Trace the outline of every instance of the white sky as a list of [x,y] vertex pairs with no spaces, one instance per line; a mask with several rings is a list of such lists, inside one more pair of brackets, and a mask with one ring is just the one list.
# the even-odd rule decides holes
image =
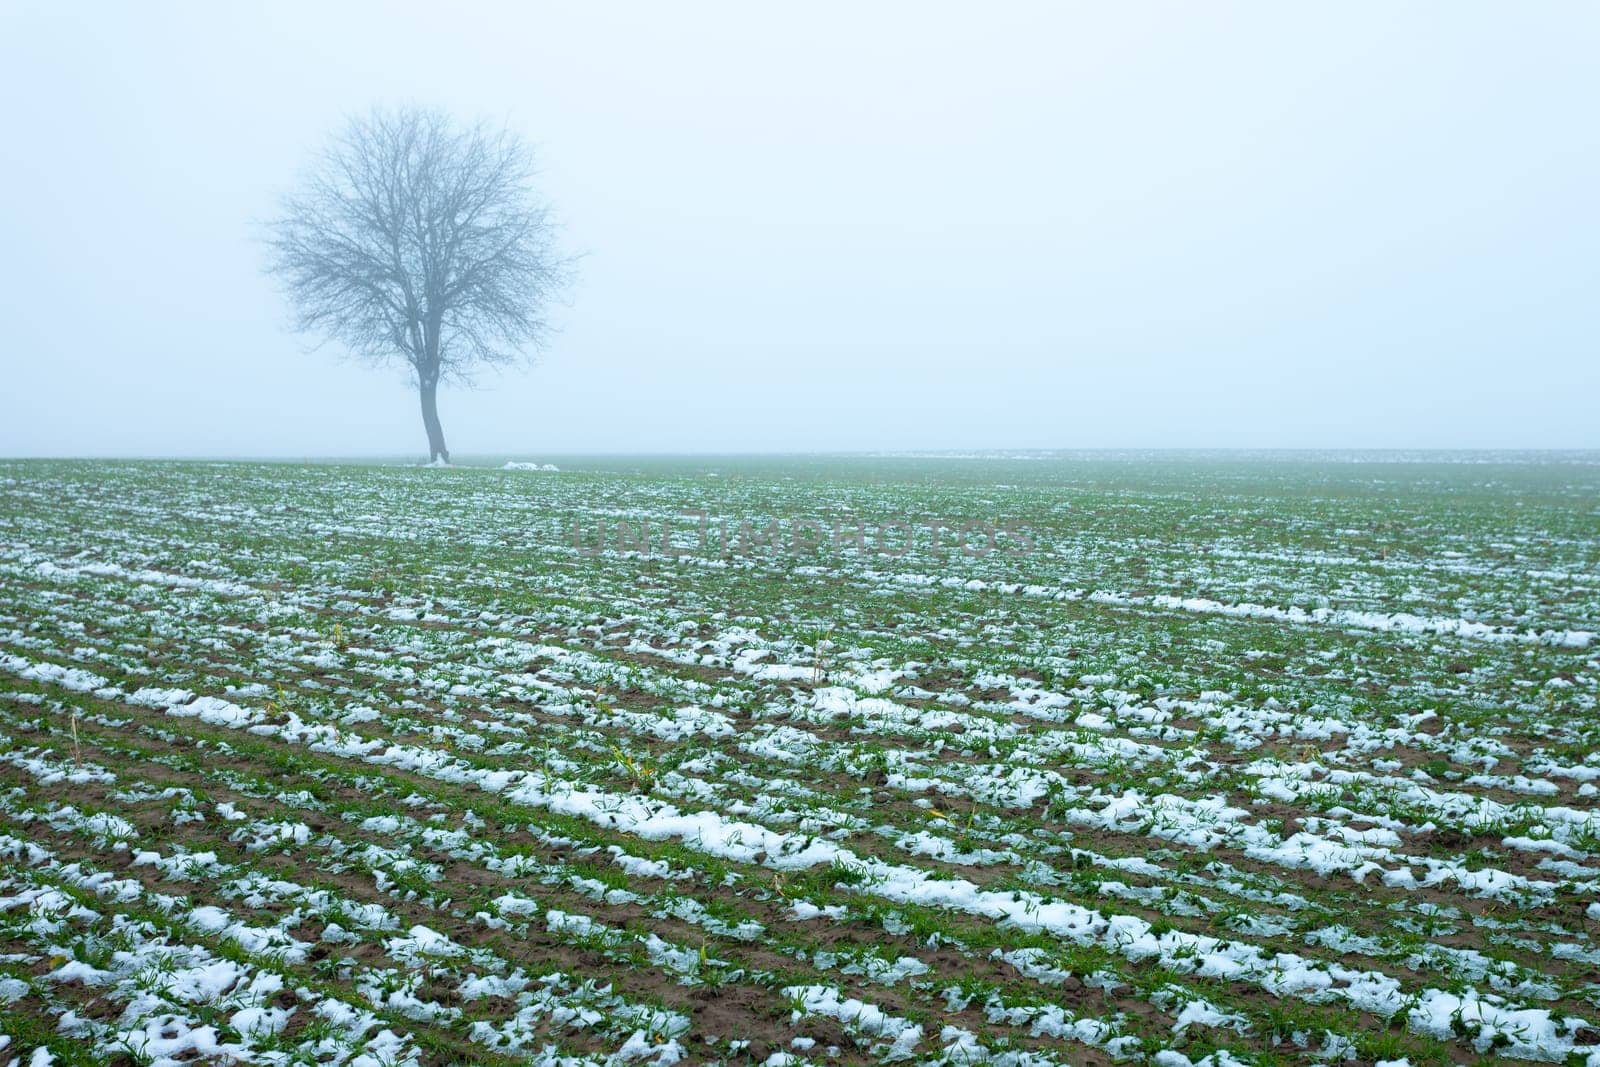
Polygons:
[[539,365],[440,396],[453,452],[518,452],[1158,446],[1600,447],[1600,4],[1402,4],[660,4],[476,5],[0,3],[0,284],[6,393],[0,454],[363,455],[425,452],[425,437],[404,375],[345,361],[294,336],[253,234],[310,153],[349,112],[407,99],[508,121],[542,147],[543,186],[565,219],[568,247],[588,254],[561,332]]

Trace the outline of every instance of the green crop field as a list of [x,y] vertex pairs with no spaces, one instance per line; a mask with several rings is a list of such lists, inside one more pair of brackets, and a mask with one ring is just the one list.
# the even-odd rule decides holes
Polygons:
[[350,1064],[1083,1064],[1462,1063],[1496,1057],[1600,1063],[1600,455],[1156,454],[563,460],[557,470],[186,462],[0,461],[0,1062]]

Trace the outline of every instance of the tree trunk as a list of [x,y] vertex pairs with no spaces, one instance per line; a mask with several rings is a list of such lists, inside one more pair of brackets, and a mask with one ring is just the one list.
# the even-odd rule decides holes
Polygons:
[[429,442],[430,462],[440,461],[449,464],[449,456],[437,411],[435,383],[425,383],[420,386],[420,394],[422,415]]

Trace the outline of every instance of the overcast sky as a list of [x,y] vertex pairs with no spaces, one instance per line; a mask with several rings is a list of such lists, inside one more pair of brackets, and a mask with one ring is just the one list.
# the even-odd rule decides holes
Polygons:
[[357,455],[426,453],[426,438],[404,373],[352,363],[293,334],[255,235],[310,154],[352,111],[408,100],[508,122],[540,146],[543,188],[564,218],[566,247],[587,254],[559,333],[538,364],[440,395],[441,414],[454,453],[1169,446],[1600,447],[1600,4],[1402,4],[686,4],[454,5],[0,3],[0,284],[6,395],[0,454]]

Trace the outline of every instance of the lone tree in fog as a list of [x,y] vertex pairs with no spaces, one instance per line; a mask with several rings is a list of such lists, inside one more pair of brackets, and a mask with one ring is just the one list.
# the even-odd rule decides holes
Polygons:
[[297,190],[284,199],[281,215],[269,225],[270,271],[280,281],[293,307],[297,329],[339,341],[357,355],[378,362],[402,360],[409,366],[419,393],[431,461],[450,462],[437,408],[437,388],[442,381],[470,382],[475,367],[513,362],[537,349],[548,334],[544,308],[568,283],[573,262],[557,253],[549,210],[533,193],[531,151],[515,134],[480,124],[461,126],[441,112],[410,107],[376,110],[352,120],[315,161]]

